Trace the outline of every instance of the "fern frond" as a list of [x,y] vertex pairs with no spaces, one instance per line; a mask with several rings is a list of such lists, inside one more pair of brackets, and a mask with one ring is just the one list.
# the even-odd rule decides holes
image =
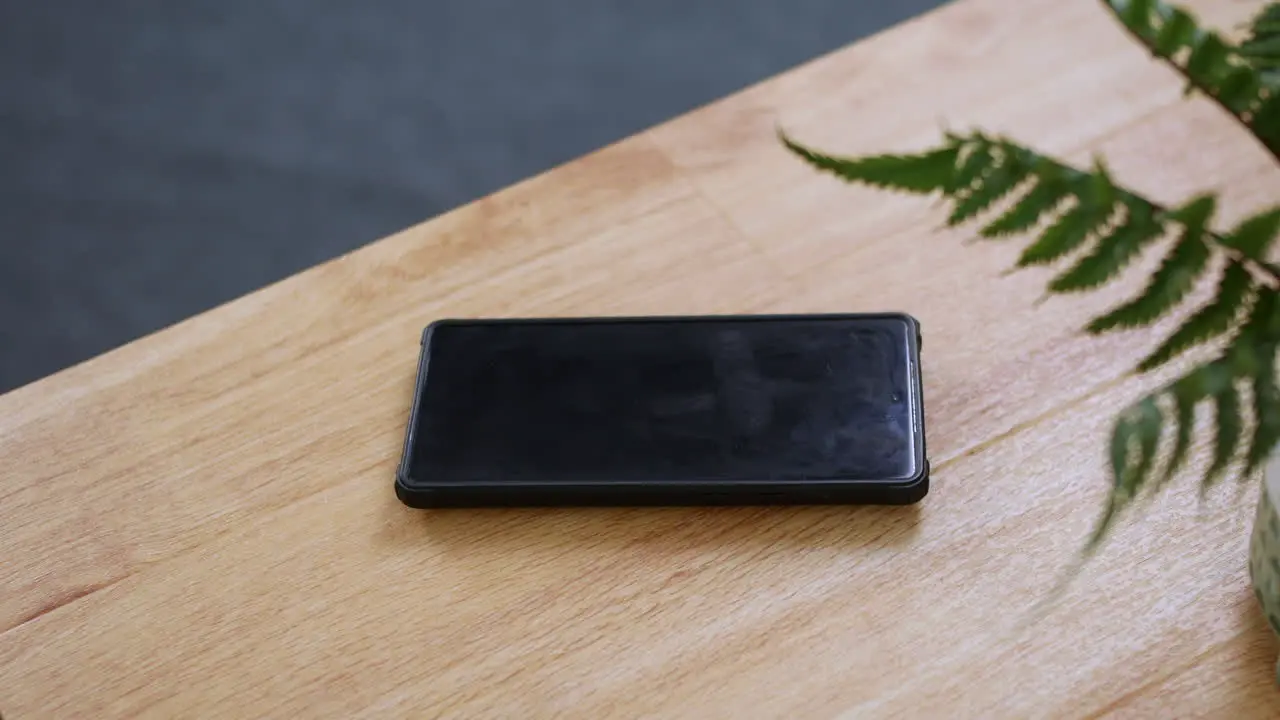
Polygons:
[[[1007,140],[977,135],[950,135],[942,147],[913,155],[882,155],[865,158],[838,158],[815,152],[783,136],[785,146],[818,168],[852,181],[917,193],[940,193],[954,202],[950,222],[971,218],[1030,178],[1027,191],[1013,206],[983,228],[985,235],[998,235],[1032,227],[1066,201],[1071,205],[1020,255],[1019,266],[1047,263],[1070,254],[1097,236],[1092,249],[1048,285],[1051,292],[1074,292],[1095,288],[1118,274],[1150,243],[1172,226],[1181,226],[1181,236],[1140,296],[1090,323],[1090,332],[1140,326],[1174,309],[1187,295],[1207,266],[1212,245],[1220,245],[1238,254],[1223,272],[1216,299],[1192,315],[1139,366],[1140,371],[1152,370],[1187,349],[1230,331],[1257,290],[1249,270],[1250,264],[1274,275],[1261,259],[1280,232],[1280,207],[1248,218],[1222,238],[1207,229],[1217,205],[1211,197],[1198,197],[1173,210],[1164,210],[1132,192],[1117,188],[1101,162],[1090,172],[1080,171]],[[1119,222],[1111,226],[1116,207],[1125,208]]]
[[1224,270],[1214,300],[1189,317],[1183,324],[1138,366],[1139,372],[1146,372],[1163,364],[1190,348],[1222,335],[1229,331],[1256,290],[1249,272],[1240,262],[1231,262]]
[[1098,160],[1092,173],[1075,180],[1077,199],[1075,207],[1063,213],[1033,244],[1026,248],[1017,263],[1018,267],[1046,264],[1069,254],[1085,243],[1089,237],[1107,225],[1113,215],[1117,204],[1116,191],[1104,164]]
[[1230,349],[1233,372],[1251,381],[1253,388],[1253,404],[1254,426],[1246,461],[1245,474],[1251,472],[1259,466],[1280,437],[1280,391],[1276,389],[1275,358],[1280,332],[1280,315],[1277,311],[1277,293],[1261,293]]
[[960,158],[946,192],[948,196],[968,193],[981,176],[989,171],[995,163],[990,142],[984,135],[975,132],[968,138],[948,134],[948,141],[958,144],[960,148]]
[[1271,90],[1270,94],[1253,112],[1251,118],[1251,127],[1260,139],[1270,147],[1280,146],[1280,80],[1278,80],[1276,89]]
[[1269,247],[1280,231],[1280,207],[1251,216],[1244,220],[1233,230],[1220,239],[1223,244],[1240,251],[1245,257],[1255,260],[1264,260]]
[[[947,136],[945,144],[924,153],[850,158],[828,156],[781,137],[787,148],[817,168],[849,181],[918,194],[938,194],[953,204],[947,222],[955,226],[993,213],[979,229],[984,237],[1001,237],[1042,228],[1018,258],[1018,267],[1051,263],[1079,252],[1077,260],[1048,284],[1052,293],[1093,290],[1114,278],[1150,244],[1167,233],[1177,236],[1140,294],[1089,323],[1090,333],[1145,326],[1182,305],[1215,259],[1223,264],[1213,298],[1189,315],[1136,369],[1150,371],[1192,348],[1226,336],[1220,355],[1134,403],[1119,415],[1113,427],[1109,452],[1114,488],[1085,551],[1096,549],[1116,518],[1145,488],[1161,488],[1186,464],[1200,404],[1214,406],[1212,459],[1200,486],[1207,492],[1242,453],[1245,474],[1256,469],[1280,442],[1280,386],[1276,381],[1276,355],[1280,348],[1280,268],[1267,259],[1280,233],[1280,206],[1254,215],[1224,234],[1211,230],[1217,202],[1210,196],[1197,197],[1172,211],[1116,184],[1100,161],[1090,171],[1074,168],[1006,139],[976,134]],[[1204,93],[1239,121],[1280,162],[1280,3],[1271,3],[1254,21],[1249,37],[1238,46],[1199,26],[1191,14],[1159,0],[1102,0],[1133,36],[1186,79],[1189,89]],[[1165,431],[1173,435],[1173,448],[1163,468],[1158,468],[1160,440]],[[991,208],[1021,187],[1018,197],[996,215]],[[1242,391],[1247,392],[1248,408],[1242,412]]]
[[1239,56],[1260,72],[1264,81],[1274,86],[1280,82],[1280,3],[1270,3],[1251,21],[1248,35],[1237,49]]
[[817,168],[831,173],[846,180],[859,182],[882,188],[917,194],[927,194],[947,188],[955,170],[955,166],[961,148],[953,142],[926,153],[911,155],[878,155],[861,158],[838,158],[817,152],[795,143],[780,131],[779,136],[786,147]]
[[1244,66],[1238,66],[1230,69],[1220,81],[1216,91],[1218,100],[1235,115],[1243,117],[1263,101],[1261,76],[1255,69]]
[[[1239,396],[1231,366],[1224,353],[1222,357],[1194,368],[1182,377],[1139,400],[1120,414],[1113,427],[1111,445],[1113,488],[1108,502],[1086,547],[1091,552],[1105,537],[1119,513],[1134,501],[1144,488],[1161,489],[1184,464],[1190,448],[1197,406],[1202,401],[1210,401],[1215,407],[1215,426],[1214,459],[1201,484],[1202,492],[1207,492],[1236,455],[1244,423],[1240,413]],[[1159,438],[1165,427],[1171,425],[1175,439],[1173,449],[1162,472],[1157,476]],[[1172,417],[1167,417],[1160,407],[1161,398],[1167,398],[1175,408]]]
[[1164,19],[1163,25],[1152,40],[1156,52],[1163,56],[1171,56],[1182,48],[1190,45],[1194,40],[1198,31],[1198,26],[1193,16],[1182,9],[1177,7],[1172,7]]
[[1082,245],[1093,233],[1106,223],[1107,218],[1095,209],[1082,203],[1063,214],[1034,242],[1024,250],[1017,263],[1018,267],[1026,267],[1050,263],[1072,252]]
[[1052,211],[1068,198],[1073,196],[1073,191],[1061,170],[1052,163],[1041,160],[1033,170],[1031,186],[1024,196],[998,218],[984,227],[979,233],[984,237],[999,237],[1023,232],[1037,225],[1044,216]]
[[1239,46],[1232,45],[1218,34],[1200,26],[1190,14],[1158,0],[1102,0],[1127,31],[1157,57],[1171,66],[1187,80],[1189,90],[1199,91],[1219,104],[1256,137],[1273,156],[1280,160],[1280,128],[1261,122],[1260,112],[1269,99],[1274,99],[1280,89],[1273,80],[1276,67],[1274,63],[1276,14],[1270,6],[1255,22],[1254,35]]
[[[1154,488],[1159,489],[1182,467],[1190,447],[1197,403],[1208,400],[1214,407],[1214,438],[1211,461],[1200,486],[1203,493],[1211,489],[1239,454],[1246,423],[1241,411],[1240,386],[1252,386],[1253,431],[1246,454],[1245,475],[1256,469],[1280,440],[1280,392],[1275,383],[1275,358],[1280,337],[1280,314],[1277,310],[1277,293],[1260,293],[1245,322],[1217,359],[1196,367],[1172,383],[1141,399],[1121,414],[1113,428],[1111,454],[1115,486],[1110,501],[1088,545],[1092,550],[1109,529],[1111,523],[1153,476],[1155,447],[1147,434],[1153,427],[1171,424],[1175,439],[1173,450]],[[1174,407],[1174,416],[1168,419],[1158,406],[1161,398],[1167,398]],[[1123,445],[1128,449],[1121,455],[1116,446]],[[1155,412],[1160,420],[1146,417]]]
[[1113,479],[1113,488],[1103,513],[1085,549],[1086,553],[1092,552],[1105,537],[1118,513],[1132,503],[1154,466],[1163,424],[1163,416],[1157,404],[1159,393],[1153,393],[1122,412],[1114,423],[1110,445],[1110,461]]
[[1203,487],[1207,490],[1217,481],[1235,456],[1240,439],[1243,423],[1240,415],[1239,396],[1234,384],[1228,384],[1227,388],[1215,396],[1215,418],[1216,428],[1214,449],[1211,463],[1204,478]]
[[1076,265],[1052,280],[1049,285],[1050,292],[1061,293],[1093,289],[1115,276],[1125,268],[1147,243],[1160,236],[1163,229],[1160,223],[1156,221],[1152,207],[1144,201],[1130,199],[1126,204],[1127,216],[1117,228],[1100,236],[1093,251],[1079,260]]
[[1134,497],[1150,475],[1156,464],[1158,445],[1163,428],[1163,415],[1156,403],[1156,398],[1149,397],[1138,404],[1134,421],[1137,428],[1137,461],[1131,472],[1126,469],[1125,474],[1121,476],[1124,486],[1121,491],[1127,497]]
[[1255,303],[1248,322],[1242,330],[1242,336],[1239,344],[1252,344],[1260,346],[1266,343],[1274,343],[1280,340],[1280,295],[1274,292],[1268,292],[1259,294],[1259,299]]
[[1182,223],[1184,227],[1183,234],[1140,296],[1090,323],[1087,330],[1095,334],[1114,329],[1137,327],[1149,324],[1174,308],[1188,294],[1204,271],[1210,257],[1210,248],[1205,239],[1207,230],[1206,225],[1216,206],[1216,199],[1211,196],[1202,196],[1167,214],[1168,219]]
[[[1280,207],[1254,215],[1221,237],[1208,230],[1217,203],[1210,197],[1198,197],[1175,209],[1166,211],[1128,190],[1117,188],[1101,162],[1090,173],[1079,170],[1011,142],[975,134],[968,136],[950,135],[943,147],[914,155],[883,155],[866,158],[839,158],[823,155],[783,137],[786,146],[813,165],[848,180],[917,193],[940,193],[954,202],[951,219],[972,217],[1030,177],[1029,190],[1009,209],[983,228],[991,236],[1033,226],[1065,201],[1072,204],[1022,252],[1019,266],[1047,263],[1070,254],[1096,236],[1092,249],[1048,285],[1051,292],[1072,292],[1093,289],[1117,275],[1150,243],[1171,227],[1181,227],[1181,236],[1139,297],[1093,321],[1088,328],[1093,333],[1145,324],[1176,308],[1204,272],[1214,245],[1234,254],[1222,274],[1215,298],[1189,318],[1137,367],[1140,372],[1151,370],[1190,348],[1231,331],[1259,291],[1249,267],[1275,279],[1276,273],[1263,259],[1280,232]],[[1110,222],[1117,206],[1125,209],[1117,225]]]
[[1170,481],[1182,467],[1190,448],[1195,421],[1195,410],[1201,396],[1194,388],[1188,388],[1187,383],[1174,383],[1170,393],[1174,401],[1176,414],[1174,422],[1175,443],[1164,472],[1157,485],[1157,489]]
[[1245,474],[1251,473],[1263,463],[1276,443],[1280,441],[1280,392],[1275,381],[1275,360],[1276,346],[1272,344],[1264,346],[1258,370],[1253,379],[1253,396],[1254,430],[1247,456]]
[[1008,194],[1030,176],[1033,157],[1023,149],[1007,143],[998,143],[990,148],[989,158],[991,162],[979,175],[977,181],[968,192],[957,197],[953,211],[947,221],[950,226],[961,224],[977,216]]
[[1191,51],[1184,64],[1176,66],[1186,74],[1190,83],[1197,88],[1207,88],[1213,91],[1215,87],[1232,69],[1229,60],[1229,45],[1216,33],[1199,30],[1190,44]]

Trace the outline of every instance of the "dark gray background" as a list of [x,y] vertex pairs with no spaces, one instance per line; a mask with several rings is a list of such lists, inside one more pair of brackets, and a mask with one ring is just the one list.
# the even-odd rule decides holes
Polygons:
[[698,106],[939,4],[941,0],[287,0],[161,2],[156,0],[0,0],[0,391],[16,387]]

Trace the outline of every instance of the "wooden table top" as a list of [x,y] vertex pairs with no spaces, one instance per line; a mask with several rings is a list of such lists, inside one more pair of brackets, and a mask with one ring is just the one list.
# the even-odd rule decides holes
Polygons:
[[[1096,1],[963,0],[697,111],[0,398],[0,712],[6,717],[238,717],[615,716],[1280,717],[1280,694],[1271,682],[1275,647],[1252,599],[1244,564],[1254,493],[1224,488],[1202,505],[1189,478],[1124,527],[1054,605],[1035,612],[1078,552],[1105,495],[1104,443],[1113,413],[1161,379],[1129,374],[1159,330],[1095,339],[1078,332],[1086,318],[1137,289],[1140,278],[1092,296],[1057,298],[1037,307],[1046,273],[1002,274],[1018,254],[1018,243],[964,244],[965,232],[939,231],[943,210],[921,201],[846,186],[813,172],[777,146],[775,125],[816,146],[848,153],[922,148],[950,128],[985,127],[1079,162],[1104,151],[1120,180],[1170,202],[1211,186],[1226,188],[1228,213],[1239,215],[1277,197],[1280,175],[1234,124],[1205,101],[1183,101],[1178,79],[1135,47]],[[614,509],[409,511],[392,494],[423,325],[439,317],[906,310],[922,319],[932,491],[921,505],[905,508]],[[1215,25],[1232,25],[1254,8],[1234,0],[1202,0],[1191,5]]]

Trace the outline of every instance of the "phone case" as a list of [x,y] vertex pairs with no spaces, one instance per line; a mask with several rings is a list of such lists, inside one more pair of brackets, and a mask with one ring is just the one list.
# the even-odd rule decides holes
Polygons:
[[[414,398],[394,488],[398,498],[407,506],[415,508],[569,506],[656,506],[848,504],[903,505],[919,502],[929,491],[929,468],[924,426],[923,393],[920,359],[922,337],[917,319],[901,312],[875,314],[837,314],[702,316],[444,320],[434,322],[423,331]],[[892,318],[904,320],[917,339],[908,349],[909,380],[913,384],[916,447],[920,448],[916,474],[908,479],[878,480],[771,480],[651,482],[574,482],[433,483],[407,476],[421,397],[427,379],[432,331],[447,323],[602,323],[650,321],[865,319]]]

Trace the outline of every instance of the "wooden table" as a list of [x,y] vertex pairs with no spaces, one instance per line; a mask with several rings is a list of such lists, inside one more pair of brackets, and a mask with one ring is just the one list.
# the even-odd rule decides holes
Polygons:
[[[938,231],[942,211],[922,201],[846,187],[785,155],[773,137],[778,122],[804,141],[846,153],[923,147],[942,126],[991,128],[1078,161],[1105,151],[1118,178],[1166,201],[1221,185],[1233,216],[1276,199],[1280,173],[1209,103],[1182,101],[1178,79],[1131,44],[1098,4],[1084,0],[963,0],[710,106],[0,398],[0,714],[21,718],[220,717],[633,716],[1280,717],[1280,694],[1270,680],[1275,649],[1250,595],[1244,558],[1254,493],[1224,489],[1201,506],[1189,480],[1148,506],[1046,611],[1036,611],[1076,555],[1105,493],[1104,444],[1112,413],[1160,379],[1128,374],[1156,333],[1090,339],[1077,332],[1086,317],[1135,290],[1137,275],[1111,291],[1034,306],[1047,274],[1002,276],[1018,245],[961,243],[966,233]],[[437,317],[905,309],[923,320],[933,492],[916,508],[594,509],[417,512],[401,507],[392,493],[422,326]],[[1254,8],[1233,0],[1193,2],[1207,20],[1229,26]]]

